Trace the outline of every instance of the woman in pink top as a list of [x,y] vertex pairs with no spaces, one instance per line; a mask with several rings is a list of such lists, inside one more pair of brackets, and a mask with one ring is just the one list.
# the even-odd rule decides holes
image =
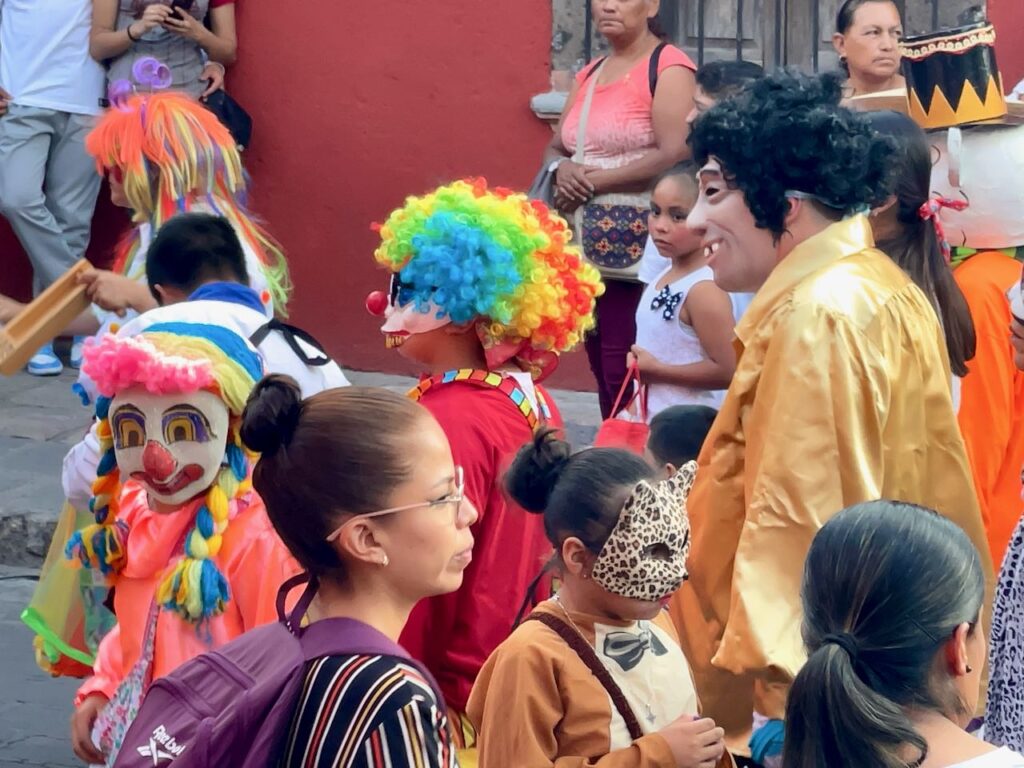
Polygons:
[[[585,255],[602,270],[607,292],[597,302],[597,326],[586,342],[588,357],[597,382],[602,414],[607,418],[626,374],[625,360],[635,337],[635,312],[643,287],[635,277],[647,235],[646,221],[649,186],[658,175],[689,155],[687,116],[692,109],[695,88],[694,65],[686,54],[674,46],[664,45],[652,30],[659,0],[592,0],[591,11],[595,27],[611,43],[611,54],[581,71],[572,87],[557,130],[544,157],[556,170],[555,204],[564,215],[575,215],[577,238],[581,238]],[[584,123],[582,151],[578,151],[581,119]]]
[[77,755],[86,762],[111,764],[152,680],[165,675],[186,661],[235,638],[247,630],[276,618],[275,599],[280,584],[299,569],[274,531],[249,478],[249,457],[240,440],[240,417],[248,395],[263,372],[258,353],[239,336],[220,326],[181,322],[156,324],[134,337],[107,336],[85,348],[83,370],[94,380],[101,395],[97,400],[98,433],[102,451],[91,505],[96,521],[70,538],[66,555],[107,575],[114,589],[113,602],[117,625],[101,642],[92,674],[77,691],[71,741]]

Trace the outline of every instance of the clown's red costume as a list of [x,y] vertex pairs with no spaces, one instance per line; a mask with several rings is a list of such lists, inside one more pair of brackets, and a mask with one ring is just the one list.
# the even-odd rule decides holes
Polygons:
[[571,234],[565,222],[542,204],[504,190],[491,190],[480,180],[456,182],[422,197],[411,197],[380,226],[381,244],[374,257],[392,272],[390,296],[377,292],[368,299],[368,309],[387,318],[382,328],[388,346],[424,366],[427,375],[409,395],[428,408],[447,433],[455,461],[465,469],[466,495],[479,510],[473,559],[459,592],[426,600],[415,609],[400,642],[415,656],[423,660],[438,679],[460,735],[470,747],[474,736],[463,715],[474,678],[493,649],[510,634],[519,607],[551,552],[540,520],[506,501],[501,479],[515,452],[530,439],[538,423],[562,426],[556,407],[537,382],[553,370],[558,354],[576,346],[593,323],[593,303],[603,289],[598,273],[568,244]]

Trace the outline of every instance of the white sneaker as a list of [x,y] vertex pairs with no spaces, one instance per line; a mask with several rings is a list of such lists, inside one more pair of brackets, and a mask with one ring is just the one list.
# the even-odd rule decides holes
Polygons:
[[56,376],[62,373],[63,369],[63,365],[54,352],[52,343],[42,346],[30,360],[27,366],[27,370],[30,375],[39,376]]

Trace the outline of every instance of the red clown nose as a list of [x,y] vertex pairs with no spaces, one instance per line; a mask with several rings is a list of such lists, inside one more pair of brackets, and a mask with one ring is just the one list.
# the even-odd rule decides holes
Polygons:
[[165,447],[153,441],[149,441],[145,446],[142,459],[145,472],[154,480],[158,482],[167,481],[174,473],[178,463]]
[[379,317],[383,317],[388,305],[388,294],[378,290],[370,293],[367,297],[365,303],[366,308],[371,315]]

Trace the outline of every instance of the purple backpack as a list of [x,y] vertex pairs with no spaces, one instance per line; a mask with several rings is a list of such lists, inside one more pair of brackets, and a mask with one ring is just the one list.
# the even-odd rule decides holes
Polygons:
[[[304,574],[286,581],[277,596],[279,622],[254,629],[222,647],[189,661],[170,674],[153,682],[138,714],[127,733],[114,764],[115,768],[145,768],[219,766],[261,767],[276,764],[291,725],[303,686],[307,662],[326,656],[351,655],[380,655],[398,657],[418,667],[433,689],[441,707],[444,699],[431,675],[409,657],[405,650],[375,629],[357,620],[345,618],[324,619],[301,629],[300,624],[316,592],[316,580]],[[287,592],[308,580],[308,586],[289,617],[285,615],[284,605]]]

